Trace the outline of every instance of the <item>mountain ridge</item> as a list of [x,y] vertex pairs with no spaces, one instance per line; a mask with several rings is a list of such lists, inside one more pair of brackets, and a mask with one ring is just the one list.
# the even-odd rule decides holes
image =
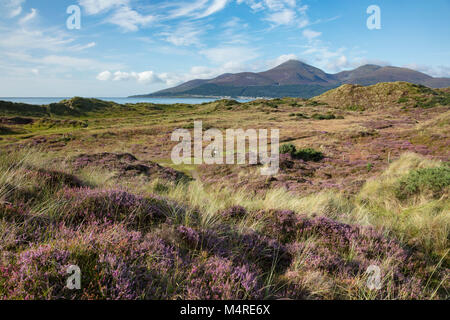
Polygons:
[[138,95],[132,97],[246,97],[267,97],[274,98],[288,96],[310,98],[345,84],[351,84],[367,86],[383,82],[390,82],[403,81],[428,86],[434,88],[441,88],[450,87],[450,78],[435,78],[424,73],[410,69],[391,66],[381,66],[370,64],[364,65],[352,70],[344,71],[334,74],[329,74],[320,69],[297,60],[289,60],[267,71],[257,72],[226,73],[211,79],[194,79],[174,87],[158,91],[150,94]]

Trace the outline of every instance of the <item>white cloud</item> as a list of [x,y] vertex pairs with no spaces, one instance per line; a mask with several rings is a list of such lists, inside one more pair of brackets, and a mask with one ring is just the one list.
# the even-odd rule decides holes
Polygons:
[[31,21],[36,18],[37,14],[37,10],[33,8],[32,8],[30,13],[25,16],[19,20],[20,25],[21,24],[25,24]]
[[112,75],[113,74],[109,71],[104,71],[100,73],[99,73],[96,78],[98,80],[103,81],[107,81],[111,79]]
[[91,48],[95,47],[97,45],[96,42],[91,42],[85,45],[79,45],[71,46],[69,49],[69,50],[74,51],[82,51]]
[[208,0],[196,0],[198,1],[183,3],[179,3],[176,9],[170,10],[168,18],[170,19],[177,18],[185,16],[189,16],[193,14],[195,12],[199,10],[203,9],[208,2]]
[[254,12],[265,11],[267,12],[265,16],[264,20],[269,21],[273,27],[284,25],[291,25],[299,28],[303,28],[310,24],[307,14],[308,6],[306,5],[301,6],[300,1],[292,0],[264,0],[260,1],[252,0],[237,0],[237,4],[247,4]]
[[49,51],[56,51],[63,50],[68,45],[75,41],[75,39],[70,37],[63,32],[48,30],[37,30],[39,29],[30,30],[23,28],[6,28],[1,31],[0,44],[0,48],[13,48],[17,50],[43,49]]
[[127,6],[123,6],[116,10],[113,15],[108,18],[107,22],[117,25],[124,29],[126,31],[138,31],[139,27],[143,27],[148,25],[156,19],[153,15],[142,15],[136,11],[131,9]]
[[128,5],[129,1],[130,0],[78,0],[79,4],[84,8],[87,14],[92,15],[93,15],[108,11],[116,7],[118,7],[124,5]]
[[228,0],[214,0],[212,4],[202,13],[195,18],[203,18],[211,15],[224,9],[228,2]]
[[23,10],[22,4],[26,1],[24,0],[0,0],[0,13],[2,16],[4,12],[6,16],[10,18],[13,18],[21,14]]
[[140,83],[145,84],[151,84],[164,82],[164,80],[152,71],[146,71],[138,73],[136,72],[127,72],[117,71],[113,73],[107,70],[102,72],[97,75],[96,79],[100,81],[110,81],[108,80],[117,81],[126,81],[135,80]]
[[171,5],[177,8],[170,10],[167,19],[170,19],[182,17],[191,17],[197,19],[205,18],[218,12],[224,9],[231,0],[195,0],[197,1],[183,2],[178,2]]
[[276,25],[285,25],[292,24],[296,18],[296,14],[294,10],[288,9],[284,9],[284,10],[269,14],[266,19],[267,21],[271,22]]
[[272,68],[277,66],[281,64],[290,60],[297,60],[299,59],[297,55],[293,54],[284,54],[273,60],[269,60],[267,64],[268,68]]
[[256,58],[259,56],[255,49],[248,47],[226,46],[224,47],[219,47],[207,49],[200,51],[200,54],[205,55],[211,62],[218,64],[224,64],[230,62],[242,63]]
[[434,66],[417,64],[413,63],[414,64],[408,64],[403,66],[403,67],[408,68],[419,71],[425,73],[434,77],[450,77],[450,67],[448,66]]
[[309,40],[311,40],[320,36],[321,36],[322,33],[320,32],[314,31],[310,29],[305,29],[302,33],[304,37],[308,39]]
[[199,25],[188,23],[180,24],[175,30],[171,31],[166,31],[159,34],[163,36],[164,40],[176,46],[182,46],[199,45],[200,41],[199,37],[204,31],[205,27],[200,27]]

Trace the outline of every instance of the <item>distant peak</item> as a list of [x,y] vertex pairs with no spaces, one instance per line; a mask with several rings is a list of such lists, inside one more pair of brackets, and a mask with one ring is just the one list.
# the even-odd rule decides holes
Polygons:
[[288,69],[292,69],[290,70],[297,69],[303,69],[306,67],[311,67],[311,66],[298,60],[293,60],[293,59],[285,62],[272,69],[273,70],[278,70],[283,69],[281,70]]

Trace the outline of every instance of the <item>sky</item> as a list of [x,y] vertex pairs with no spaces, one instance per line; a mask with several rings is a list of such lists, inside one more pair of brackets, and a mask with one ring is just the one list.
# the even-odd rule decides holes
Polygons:
[[[290,59],[297,59],[331,73],[352,69],[365,64],[391,65],[412,68],[437,77],[450,77],[450,0],[216,0],[167,1],[141,0],[0,0],[0,97],[119,97],[149,93],[198,78],[212,78],[221,74],[247,71],[258,72],[266,70]],[[380,29],[369,29],[367,22],[374,12],[366,12],[373,4],[380,9]],[[79,9],[80,14],[72,10],[68,7]]]

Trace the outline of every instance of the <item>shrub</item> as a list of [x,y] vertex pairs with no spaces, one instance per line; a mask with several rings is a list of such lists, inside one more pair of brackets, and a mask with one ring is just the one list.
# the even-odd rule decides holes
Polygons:
[[315,149],[309,148],[305,148],[307,149],[302,149],[297,151],[295,155],[295,157],[301,159],[305,161],[312,161],[316,162],[320,161],[324,158],[324,154],[322,152],[314,150]]
[[298,150],[297,149],[294,144],[285,144],[280,147],[280,154],[288,154],[292,156],[293,158],[300,159],[306,161],[314,161],[316,162],[321,160],[324,158],[324,154],[311,148],[307,148]]
[[349,107],[348,105],[346,109],[350,111],[358,111],[362,112],[366,110],[367,109],[363,106],[359,105],[350,105]]
[[292,157],[296,152],[297,151],[295,145],[291,144],[285,144],[280,147],[280,154],[290,154]]
[[337,117],[333,114],[315,114],[311,117],[314,119],[319,120],[328,120],[337,119]]
[[450,167],[446,166],[434,168],[426,168],[414,170],[400,180],[396,188],[396,195],[399,200],[404,200],[411,196],[426,192],[432,193],[433,197],[437,198],[442,196],[444,194],[445,190],[450,184]]
[[247,213],[246,209],[244,207],[240,206],[234,206],[227,209],[222,212],[221,213],[224,219],[230,219],[237,218],[235,219],[243,218]]

